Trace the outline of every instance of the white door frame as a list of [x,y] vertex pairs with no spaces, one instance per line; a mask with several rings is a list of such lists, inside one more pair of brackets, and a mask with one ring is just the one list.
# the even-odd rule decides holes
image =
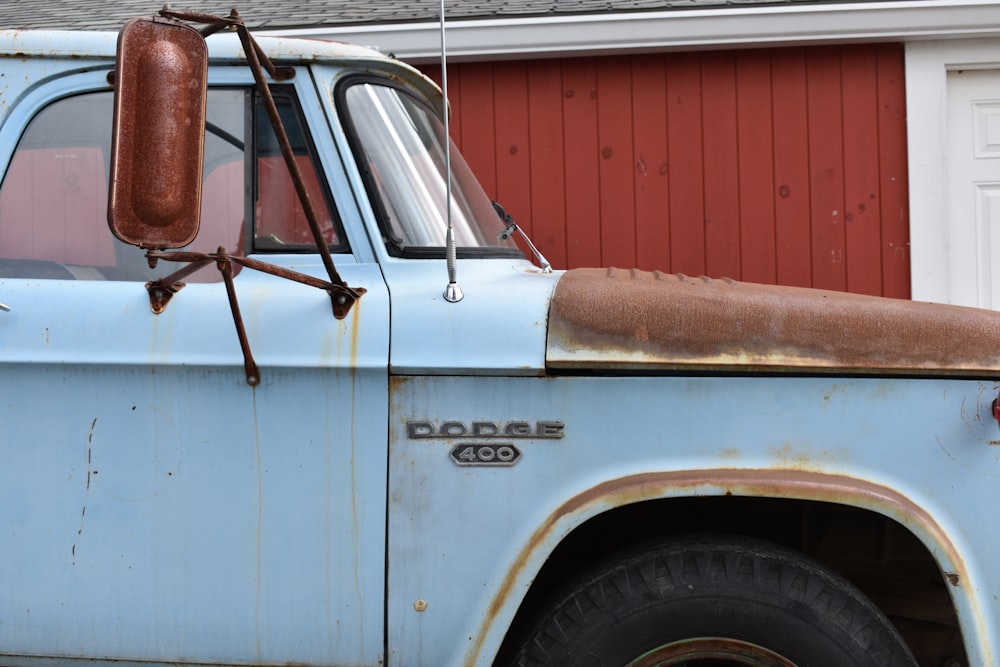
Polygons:
[[910,207],[911,295],[913,299],[989,307],[993,304],[980,303],[982,272],[977,268],[985,248],[980,248],[973,220],[949,219],[948,164],[948,122],[969,122],[969,119],[949,119],[947,111],[947,72],[961,69],[1000,69],[1000,39],[975,40],[949,40],[907,43],[905,54]]

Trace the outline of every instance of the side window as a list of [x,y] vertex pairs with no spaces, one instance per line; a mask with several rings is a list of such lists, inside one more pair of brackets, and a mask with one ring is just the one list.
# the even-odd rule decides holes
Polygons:
[[117,266],[116,251],[106,224],[107,160],[110,143],[111,93],[99,93],[58,101],[34,118],[21,138],[0,189],[0,277],[102,278],[101,270]]
[[[35,278],[145,281],[172,273],[179,265],[161,261],[155,271],[148,268],[144,251],[117,241],[106,224],[113,93],[104,91],[61,99],[42,109],[25,129],[0,187],[0,278]],[[234,254],[256,251],[301,252],[316,248],[265,114],[249,112],[252,95],[248,89],[211,89],[208,98],[201,225],[198,237],[187,250],[212,253],[221,245]],[[328,242],[337,248],[342,237],[325,187],[316,169],[292,96],[284,95],[281,107],[296,156]],[[246,145],[248,137],[256,139],[254,205],[248,206]],[[186,280],[213,282],[222,278],[211,265]],[[248,119],[255,119],[256,132],[247,132]],[[247,225],[249,215],[257,219]]]
[[[254,250],[258,252],[308,252],[315,248],[314,239],[272,126],[267,117],[262,100],[258,100],[255,111],[256,183]],[[293,98],[279,89],[272,89],[276,106],[316,215],[325,242],[333,252],[346,250],[341,241],[340,224],[326,188],[319,177],[314,150],[308,136],[305,123]]]

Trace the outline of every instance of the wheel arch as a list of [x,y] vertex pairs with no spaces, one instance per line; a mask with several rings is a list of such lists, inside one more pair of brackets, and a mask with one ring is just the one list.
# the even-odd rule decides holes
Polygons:
[[[939,522],[924,508],[900,492],[868,481],[844,476],[797,470],[752,470],[738,469],[644,473],[606,481],[570,497],[540,525],[506,574],[502,586],[491,603],[486,622],[499,621],[512,593],[523,585],[527,590],[518,602],[495,665],[499,665],[531,622],[536,608],[580,572],[622,550],[649,541],[690,534],[728,534],[769,540],[797,550],[838,572],[868,596],[895,622],[914,626],[899,628],[922,664],[968,664],[964,647],[983,657],[990,655],[981,629],[960,626],[962,603],[975,618],[976,600],[967,590],[968,572],[959,550]],[[886,575],[896,575],[901,564],[914,568],[916,577],[937,578],[917,594],[931,612],[918,619],[896,619],[902,582],[878,591],[878,580]],[[852,561],[874,549],[874,561],[866,561],[862,572],[852,571]],[[851,535],[833,551],[823,541],[846,530]],[[895,553],[883,551],[890,541]],[[488,633],[484,630],[476,644],[480,644]],[[975,635],[963,642],[963,632]]]

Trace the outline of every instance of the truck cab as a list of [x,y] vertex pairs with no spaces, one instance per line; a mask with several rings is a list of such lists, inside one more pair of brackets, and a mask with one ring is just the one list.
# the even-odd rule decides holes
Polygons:
[[[992,665],[1000,633],[995,616],[1000,576],[991,565],[1000,537],[983,515],[1000,495],[996,401],[1000,371],[1000,314],[972,309],[621,269],[550,271],[511,239],[511,227],[446,138],[441,90],[415,69],[375,51],[347,44],[278,38],[253,41],[278,69],[257,81],[241,34],[211,34],[196,102],[163,108],[148,86],[122,111],[123,62],[116,33],[0,32],[0,452],[0,572],[0,653],[3,664],[210,665]],[[164,201],[195,210],[192,237],[162,244]],[[194,125],[197,169],[184,171],[160,149]],[[145,175],[126,188],[114,160],[129,145],[128,169]],[[193,174],[201,193],[177,198],[176,177]],[[114,216],[133,215],[144,232],[132,239]]]

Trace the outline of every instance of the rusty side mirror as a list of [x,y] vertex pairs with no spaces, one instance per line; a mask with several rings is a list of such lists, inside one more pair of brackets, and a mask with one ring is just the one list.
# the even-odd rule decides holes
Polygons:
[[142,248],[158,250],[186,246],[197,236],[200,218],[208,60],[206,40],[196,29],[171,19],[157,18],[139,18],[128,22],[119,33],[116,63],[114,113],[108,219],[113,234],[122,241]]

